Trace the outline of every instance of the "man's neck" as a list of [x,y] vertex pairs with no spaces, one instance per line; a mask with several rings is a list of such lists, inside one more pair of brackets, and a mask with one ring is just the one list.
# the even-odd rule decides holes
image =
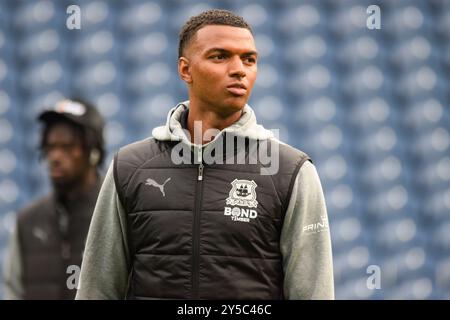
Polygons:
[[[230,126],[239,120],[242,115],[243,111],[242,110],[232,113],[228,115],[220,115],[213,111],[198,107],[194,106],[190,102],[189,112],[187,122],[187,128],[190,134],[191,138],[191,142],[198,144],[200,143],[200,136],[201,138],[201,144],[207,143],[214,139],[214,136],[209,137],[204,135],[207,130],[211,129],[215,129],[221,131],[226,128]],[[198,120],[201,124],[201,128],[194,126]]]
[[62,187],[61,189],[56,188],[56,193],[58,196],[66,201],[71,201],[75,200],[79,198],[83,195],[89,193],[96,184],[98,180],[98,176],[95,168],[91,168],[86,174],[84,178],[78,183],[71,186]]

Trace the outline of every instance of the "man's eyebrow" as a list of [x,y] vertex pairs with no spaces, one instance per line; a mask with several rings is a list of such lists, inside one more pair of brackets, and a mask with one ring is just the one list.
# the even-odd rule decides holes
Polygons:
[[[230,52],[231,51],[221,48],[210,48],[212,49],[208,49],[205,54],[207,55],[208,54],[215,52],[224,53],[229,54]],[[251,56],[253,55],[258,56],[258,55],[257,51],[252,51],[254,50],[246,52],[240,55],[243,56]]]
[[258,55],[257,51],[251,51],[247,52],[245,52],[245,53],[241,55],[243,56],[253,56],[253,55],[257,57]]

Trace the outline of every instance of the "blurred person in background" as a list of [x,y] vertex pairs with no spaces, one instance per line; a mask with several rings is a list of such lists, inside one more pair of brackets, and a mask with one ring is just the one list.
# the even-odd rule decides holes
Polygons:
[[86,238],[92,214],[102,181],[99,170],[104,158],[104,145],[103,134],[104,120],[93,105],[80,99],[66,99],[57,103],[53,109],[44,111],[38,119],[43,125],[40,147],[41,155],[46,159],[53,189],[52,193],[35,201],[18,213],[15,229],[11,238],[4,271],[6,299],[73,299],[77,290],[69,289],[67,282],[69,275],[66,269],[72,265],[80,267]]
[[[191,18],[184,26],[180,34],[178,72],[188,87],[190,100],[179,104],[169,112],[166,125],[153,129],[154,136],[121,148],[108,171],[99,196],[89,231],[76,299],[334,299],[332,252],[326,206],[321,184],[315,168],[306,154],[275,139],[273,133],[257,124],[254,112],[247,104],[257,73],[257,54],[251,28],[241,17],[224,10],[210,10]],[[222,149],[225,135],[258,144],[261,149],[266,141],[279,149],[274,162],[279,162],[279,171],[263,175],[263,164],[207,163],[204,156],[212,148]],[[194,155],[194,163],[175,163],[172,151],[181,145],[186,146],[182,153]],[[255,156],[255,150],[247,147],[240,148],[246,159]],[[194,133],[195,122],[202,124],[200,140]],[[215,128],[217,132],[214,138],[204,136],[206,130]],[[234,147],[226,150],[233,158],[238,150]],[[239,217],[241,212],[250,211],[252,216],[245,218]]]

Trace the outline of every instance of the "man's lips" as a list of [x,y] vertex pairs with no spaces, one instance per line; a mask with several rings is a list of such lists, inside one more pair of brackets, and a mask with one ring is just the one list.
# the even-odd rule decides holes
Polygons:
[[241,84],[233,84],[229,86],[228,85],[227,90],[234,95],[238,96],[242,96],[246,95],[247,91],[245,85]]
[[59,178],[65,175],[63,170],[60,168],[50,168],[50,176],[54,178]]

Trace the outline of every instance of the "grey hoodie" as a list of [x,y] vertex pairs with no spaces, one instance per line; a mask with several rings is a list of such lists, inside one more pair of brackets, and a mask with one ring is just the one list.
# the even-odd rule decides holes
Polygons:
[[[307,161],[301,168],[296,178],[281,234],[280,247],[283,259],[284,279],[284,293],[286,299],[334,299],[333,269],[331,244],[326,207],[321,184],[315,166]],[[124,299],[126,296],[131,265],[130,255],[127,242],[127,220],[126,213],[117,195],[113,175],[113,164],[111,164],[107,173],[97,201],[89,231],[81,270],[79,286],[76,299]],[[155,139],[163,141],[182,141],[197,149],[202,146],[192,144],[182,129],[180,117],[189,102],[185,102],[169,111],[166,125],[154,129],[152,134]],[[235,123],[221,132],[227,131],[242,136],[261,139],[274,139],[272,132],[257,124],[253,110],[247,104],[240,119]]]

